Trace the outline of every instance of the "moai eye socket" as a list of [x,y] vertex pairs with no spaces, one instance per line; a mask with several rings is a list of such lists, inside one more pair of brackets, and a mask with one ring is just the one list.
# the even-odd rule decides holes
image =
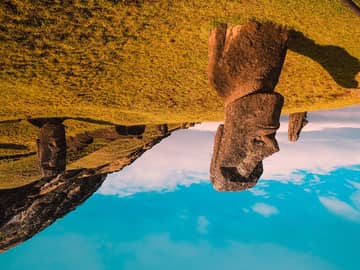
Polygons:
[[261,146],[265,145],[265,143],[262,138],[263,137],[255,137],[255,139],[254,137],[252,141],[253,143],[253,144]]

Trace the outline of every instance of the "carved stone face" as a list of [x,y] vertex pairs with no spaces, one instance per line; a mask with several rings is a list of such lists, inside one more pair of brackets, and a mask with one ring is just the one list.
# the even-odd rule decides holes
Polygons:
[[[237,170],[241,175],[245,177],[249,177],[254,170],[256,166],[262,162],[262,160],[269,156],[270,156],[274,153],[279,151],[279,148],[276,139],[275,140],[276,129],[271,129],[273,130],[256,127],[259,128],[255,132],[254,136],[249,135],[245,140],[245,144],[244,148],[246,151],[245,156],[242,160],[238,160]],[[256,133],[262,133],[266,131],[266,134],[256,135]]]
[[226,111],[225,124],[219,127],[216,137],[212,162],[211,167],[211,180],[217,190],[241,190],[254,186],[261,175],[263,171],[262,160],[280,150],[275,137],[276,131],[279,127],[279,119],[283,102],[281,95],[275,93],[267,94],[261,94],[256,94],[242,98],[228,105]]
[[208,63],[208,75],[210,83],[220,97],[224,98],[225,108],[225,121],[224,126],[220,126],[215,139],[214,150],[210,171],[210,177],[215,189],[222,191],[233,191],[245,189],[255,185],[263,171],[262,160],[279,150],[274,134],[279,127],[279,119],[284,98],[279,94],[273,92],[278,81],[287,50],[288,30],[271,23],[260,23],[251,21],[239,27],[229,28],[225,25],[221,25],[211,32],[209,40]]
[[65,131],[64,127],[62,123],[48,123],[43,125],[40,131],[40,134],[38,142],[38,155],[39,163],[42,175],[44,177],[55,175],[61,173],[65,170],[66,162],[66,146]]

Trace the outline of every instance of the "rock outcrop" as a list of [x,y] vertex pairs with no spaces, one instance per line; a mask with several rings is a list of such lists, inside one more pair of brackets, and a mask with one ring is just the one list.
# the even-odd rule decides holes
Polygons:
[[288,133],[288,137],[289,141],[296,142],[299,138],[301,131],[308,123],[307,116],[307,112],[301,112],[297,113],[293,113],[289,115]]
[[[54,165],[59,165],[61,168],[51,167],[54,175],[44,177],[36,182],[17,188],[0,190],[0,252],[5,251],[25,241],[74,209],[81,204],[99,188],[106,178],[107,173],[118,171],[129,165],[137,159],[145,152],[170,135],[175,130],[185,125],[179,123],[178,127],[168,128],[165,135],[158,127],[148,127],[150,132],[140,140],[136,138],[144,133],[145,126],[121,127],[120,131],[115,127],[82,133],[70,140],[69,148],[73,150],[81,150],[94,140],[99,138],[110,141],[110,145],[105,146],[91,154],[104,150],[96,157],[96,166],[65,171],[65,166],[62,161],[60,165],[54,151],[47,154],[39,153],[39,163],[43,163],[47,160],[52,160]],[[40,151],[49,151],[46,147],[50,144],[63,149],[65,137],[64,127],[61,123],[40,122]],[[137,144],[126,144],[126,140],[136,140]],[[111,153],[111,160],[106,160],[107,154]],[[120,144],[122,151],[115,151]],[[45,159],[48,155],[50,158]],[[97,158],[99,155],[102,159]]]
[[0,190],[0,252],[4,251],[28,239],[74,209],[83,202],[99,188],[105,179],[106,175],[93,175],[83,178],[79,178],[78,175],[85,172],[78,171],[61,175],[51,179],[46,178],[26,186],[20,188],[8,190]]
[[223,191],[235,191],[245,189],[254,186],[262,174],[263,170],[262,160],[279,150],[275,137],[276,131],[279,127],[279,120],[283,103],[283,97],[279,94],[274,92],[286,54],[287,48],[288,30],[270,23],[249,22],[241,26],[229,28],[224,24],[211,32],[209,40],[209,53],[208,74],[211,85],[224,100],[225,106],[225,116],[224,125],[219,126],[215,139],[213,155],[210,170],[210,178],[216,190]]

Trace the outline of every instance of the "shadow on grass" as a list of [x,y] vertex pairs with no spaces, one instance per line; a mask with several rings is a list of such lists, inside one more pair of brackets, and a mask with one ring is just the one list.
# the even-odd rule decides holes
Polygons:
[[40,127],[46,123],[50,122],[51,123],[55,123],[62,122],[66,120],[73,120],[85,122],[95,124],[105,125],[109,125],[114,126],[115,124],[111,122],[93,119],[89,118],[77,117],[49,117],[47,118],[28,118],[27,120],[32,124],[38,127]]
[[67,117],[64,119],[68,119],[81,121],[95,124],[104,125],[109,125],[114,126],[117,125],[113,123],[108,121],[98,120],[89,118],[77,117]]
[[31,156],[36,155],[36,152],[30,152],[28,153],[22,154],[8,155],[0,156],[0,160],[3,160],[12,161],[27,157]]
[[345,88],[358,88],[358,83],[355,79],[355,77],[360,70],[360,61],[356,58],[348,53],[345,49],[337,46],[327,45],[321,45],[317,44],[312,40],[306,37],[303,33],[296,31],[291,31],[291,33],[288,46],[290,50],[308,57],[319,63],[332,77],[336,82],[336,83]]
[[4,149],[21,150],[28,150],[28,147],[24,145],[19,144],[7,143],[0,143],[0,149]]

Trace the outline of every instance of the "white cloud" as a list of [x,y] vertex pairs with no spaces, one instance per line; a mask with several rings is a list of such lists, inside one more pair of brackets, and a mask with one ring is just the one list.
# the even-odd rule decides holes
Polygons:
[[[301,132],[307,132],[320,131],[325,129],[342,128],[360,128],[360,122],[357,120],[360,119],[360,106],[353,106],[334,110],[325,110],[314,112],[308,112],[308,117],[309,122],[304,128]],[[207,122],[196,126],[191,129],[202,131],[210,131],[215,132],[220,124],[224,122]],[[280,127],[277,132],[280,133],[287,133],[288,129],[288,115],[281,116]]]
[[[205,123],[186,130],[179,130],[147,152],[131,165],[120,172],[109,175],[98,193],[125,196],[139,192],[158,191],[170,191],[175,189],[179,186],[188,186],[194,183],[209,182],[209,170],[213,147],[215,131],[219,123]],[[353,127],[360,125],[351,112],[355,111],[355,116],[360,116],[360,110],[352,108],[351,110],[341,110],[333,112],[327,112],[309,113],[309,119],[319,128],[311,128],[309,133],[308,125],[297,143],[288,142],[287,133],[281,132],[276,135],[281,151],[264,160],[264,172],[258,185],[265,180],[273,180],[286,183],[302,184],[306,173],[325,174],[339,167],[347,167],[360,164],[360,145],[358,141],[360,134],[360,129],[328,129],[324,127],[340,127],[344,126]],[[254,190],[253,195],[264,195],[261,190]],[[319,184],[315,180],[310,183],[314,186]],[[284,130],[287,130],[287,124],[283,124]]]
[[124,196],[133,194],[138,192],[159,191],[168,191],[176,189],[177,186],[188,186],[194,183],[207,182],[209,177],[208,167],[210,163],[213,140],[213,134],[209,134],[201,132],[189,130],[181,130],[174,133],[152,149],[144,154],[131,165],[120,172],[109,175],[107,179],[100,189],[98,193]]
[[216,131],[220,124],[224,123],[222,122],[205,122],[190,128],[193,130],[201,131],[214,132]]
[[260,187],[256,186],[254,187],[250,189],[249,188],[249,192],[251,192],[254,196],[267,197],[268,195],[268,193],[263,189]]
[[347,130],[338,128],[340,129],[335,129],[312,132],[301,134],[300,140],[295,143],[289,142],[287,138],[287,134],[278,134],[277,138],[280,148],[279,152],[264,160],[264,173],[262,178],[301,184],[303,181],[304,171],[319,174],[325,174],[339,167],[346,167],[360,164],[360,155],[358,155],[360,148],[357,135],[360,135],[360,129]]
[[117,250],[120,254],[132,252],[129,258],[121,268],[125,270],[130,269],[168,269],[178,270],[183,269],[246,269],[259,270],[268,269],[271,265],[271,269],[282,270],[292,269],[293,270],[316,270],[320,269],[333,270],[338,269],[329,262],[309,253],[293,250],[281,245],[270,243],[245,243],[238,241],[227,241],[219,247],[205,240],[191,242],[175,240],[171,239],[167,234],[149,235],[143,239],[118,245]]
[[[339,121],[337,122],[309,122],[303,129],[301,133],[311,132],[325,130],[325,129],[344,128],[360,128],[360,123],[356,121]],[[224,123],[222,122],[206,122],[191,128],[193,130],[211,132],[215,132],[220,124]],[[277,133],[287,133],[288,131],[288,121],[284,119],[280,122],[280,127],[277,131]]]
[[259,214],[265,217],[270,217],[270,216],[278,214],[279,212],[277,208],[268,204],[262,203],[256,203],[252,208],[252,209],[254,212]]
[[209,221],[208,220],[205,216],[199,216],[197,220],[197,231],[202,234],[207,234],[208,232]]
[[[333,122],[325,121],[322,122],[318,121],[320,120],[316,121],[309,120],[309,123],[305,126],[301,132],[301,134],[309,132],[319,131],[327,129],[351,128],[360,128],[360,122],[355,120],[349,121],[331,121]],[[281,123],[280,127],[277,132],[280,133],[286,133],[287,135],[288,129],[288,121],[284,119]]]
[[360,221],[360,214],[358,210],[354,208],[350,205],[345,202],[342,201],[335,197],[326,197],[320,196],[319,199],[323,206],[325,207],[331,212],[342,217],[355,221]]

